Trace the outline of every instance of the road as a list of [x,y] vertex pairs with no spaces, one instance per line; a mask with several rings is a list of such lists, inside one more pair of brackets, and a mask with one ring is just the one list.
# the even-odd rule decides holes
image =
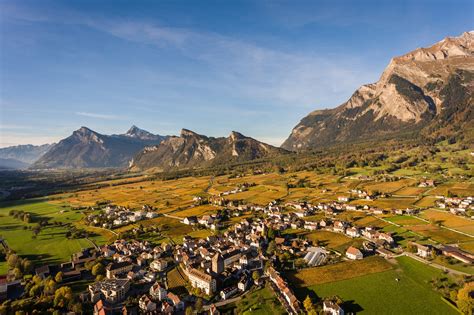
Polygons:
[[168,214],[164,214],[162,215],[169,218],[176,219],[182,221],[183,219],[183,218],[176,216]]
[[406,252],[405,252],[402,254],[411,258],[426,264],[438,269],[457,275],[466,276],[471,276],[471,274],[455,270],[445,266],[439,265],[439,264],[428,261],[412,253]]

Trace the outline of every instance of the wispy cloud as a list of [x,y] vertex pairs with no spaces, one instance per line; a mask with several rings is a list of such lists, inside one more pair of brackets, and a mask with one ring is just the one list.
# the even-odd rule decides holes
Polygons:
[[120,116],[105,114],[94,113],[88,112],[75,112],[76,115],[93,118],[109,120],[123,120],[124,118]]
[[[301,51],[297,49],[283,50],[227,35],[201,30],[163,25],[158,21],[135,20],[116,18],[97,18],[83,15],[79,12],[64,10],[59,14],[48,15],[43,12],[35,13],[30,10],[23,11],[17,7],[13,12],[15,16],[32,21],[53,21],[57,23],[82,25],[124,40],[154,46],[158,49],[172,50],[184,57],[202,63],[210,72],[200,81],[177,75],[173,78],[163,74],[157,74],[154,78],[164,82],[174,81],[182,84],[181,86],[201,87],[208,90],[218,90],[230,97],[246,98],[284,106],[311,108],[318,107],[332,107],[345,100],[360,84],[373,82],[380,69],[371,69],[369,65],[349,54],[325,56],[317,52]],[[333,12],[327,12],[321,18],[325,20],[327,15],[332,16]]]

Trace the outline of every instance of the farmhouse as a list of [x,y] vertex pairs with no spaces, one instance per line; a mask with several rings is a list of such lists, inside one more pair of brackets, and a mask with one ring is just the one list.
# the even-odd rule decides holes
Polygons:
[[336,315],[344,315],[344,311],[341,307],[341,306],[334,302],[330,301],[324,301],[323,304],[323,311],[325,314]]
[[352,246],[348,248],[346,252],[346,257],[350,259],[355,260],[363,259],[363,255],[361,251],[360,250]]
[[417,255],[424,258],[428,258],[432,256],[432,250],[430,245],[423,245],[415,243],[411,243],[417,248]]
[[193,225],[198,223],[197,217],[195,216],[188,216],[190,217],[186,217],[183,221],[183,223],[189,225]]

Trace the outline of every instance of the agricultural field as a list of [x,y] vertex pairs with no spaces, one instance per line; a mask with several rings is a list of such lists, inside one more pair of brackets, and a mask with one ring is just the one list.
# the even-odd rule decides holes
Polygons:
[[404,187],[392,193],[395,195],[406,196],[416,196],[422,194],[427,191],[427,188],[418,187],[414,186],[415,187]]
[[323,246],[333,250],[335,250],[343,254],[347,248],[353,245],[361,245],[361,239],[353,239],[342,234],[334,232],[322,230],[318,230],[303,234],[306,238],[310,240],[315,244],[320,244],[317,246]]
[[470,219],[455,215],[449,212],[431,209],[430,210],[426,210],[421,213],[421,217],[427,220],[433,220],[440,223],[444,226],[466,233],[470,234],[474,236],[474,221]]
[[[68,261],[72,254],[79,251],[83,248],[93,247],[92,241],[98,244],[104,244],[107,240],[105,237],[95,231],[90,231],[90,240],[82,238],[76,239],[70,239],[66,238],[66,233],[70,230],[62,224],[75,223],[83,216],[81,212],[73,210],[69,207],[56,204],[50,202],[46,199],[34,199],[30,200],[4,203],[0,206],[0,236],[5,239],[9,247],[21,255],[28,258],[34,262],[49,263],[56,263]],[[31,222],[27,223],[20,219],[15,218],[9,215],[10,210],[24,211],[32,214]],[[36,238],[30,228],[36,225],[39,219],[48,219],[53,224],[43,227]],[[4,262],[0,262],[0,269],[4,270],[6,268]],[[58,225],[53,223],[58,221]]]
[[168,289],[176,294],[183,294],[187,293],[186,287],[187,283],[187,281],[183,272],[179,267],[177,267],[170,270],[167,274],[167,279]]
[[374,192],[377,191],[383,193],[394,193],[399,190],[405,187],[408,187],[416,184],[417,182],[416,180],[410,179],[401,179],[403,180],[385,182],[375,183],[367,183],[362,185],[362,189],[363,188],[370,192]]
[[385,219],[396,224],[404,226],[421,225],[429,224],[428,223],[416,217],[407,215],[396,215],[398,216],[394,216],[386,218]]
[[372,256],[362,260],[350,261],[346,261],[330,265],[303,269],[296,272],[288,272],[286,275],[290,283],[297,287],[307,287],[320,284],[324,284],[347,279],[363,276],[369,274],[376,273],[392,269],[394,267],[384,259],[378,256]]
[[432,190],[431,189],[430,194],[434,196],[438,195],[442,195],[447,196],[448,192],[455,194],[461,197],[465,197],[474,195],[474,183],[472,182],[452,182],[450,183],[445,183],[441,184]]
[[456,310],[441,298],[439,294],[435,292],[429,282],[434,278],[444,276],[442,271],[431,267],[407,257],[398,257],[395,266],[389,270],[367,274],[339,281],[327,282],[295,290],[301,300],[308,294],[322,298],[335,295],[339,296],[346,302],[342,305],[346,312],[355,312],[364,314],[386,314],[388,304],[392,314],[458,314]]

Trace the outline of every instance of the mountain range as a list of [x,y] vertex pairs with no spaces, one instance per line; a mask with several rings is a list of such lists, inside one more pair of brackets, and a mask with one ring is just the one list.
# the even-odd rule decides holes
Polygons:
[[0,148],[0,169],[23,169],[29,166],[37,160],[49,150],[54,144],[46,144],[37,146],[29,144],[30,145],[21,145],[8,147],[4,148]]
[[186,168],[208,166],[224,163],[246,161],[269,157],[287,153],[289,151],[263,143],[234,131],[232,131],[228,137],[221,137],[217,138],[200,135],[192,131],[186,129],[182,129],[179,137],[173,136],[166,139],[158,145],[145,148],[137,155],[130,164],[131,170],[138,170],[154,168],[160,170],[164,170],[172,168]]
[[474,119],[473,110],[474,73],[474,31],[464,33],[458,37],[447,38],[428,48],[420,48],[399,57],[393,58],[376,83],[364,85],[354,92],[348,101],[333,109],[316,110],[303,118],[283,144],[283,148],[294,151],[318,148],[335,144],[397,137],[406,134],[430,136],[460,130],[471,125]]
[[301,151],[321,148],[340,144],[412,137],[433,137],[459,135],[473,130],[474,112],[474,30],[457,37],[449,37],[427,48],[420,48],[401,56],[392,59],[377,82],[361,86],[346,102],[335,108],[313,111],[299,122],[280,148],[263,143],[234,131],[227,137],[207,137],[183,128],[179,136],[166,136],[156,135],[133,126],[124,134],[114,135],[103,135],[83,126],[55,145],[34,146],[20,146],[0,149],[0,164],[23,168],[31,164],[31,168],[38,169],[61,168],[79,168],[128,167],[133,170],[207,167],[230,162],[242,162],[285,154],[291,151]]
[[165,136],[157,135],[152,134],[133,125],[125,134],[115,135],[104,135],[96,132],[86,127],[82,127],[72,133],[72,135],[62,140],[53,146],[30,167],[37,169],[64,168],[95,168],[118,167],[126,167],[135,154],[136,154],[146,146],[158,144],[166,138]]

